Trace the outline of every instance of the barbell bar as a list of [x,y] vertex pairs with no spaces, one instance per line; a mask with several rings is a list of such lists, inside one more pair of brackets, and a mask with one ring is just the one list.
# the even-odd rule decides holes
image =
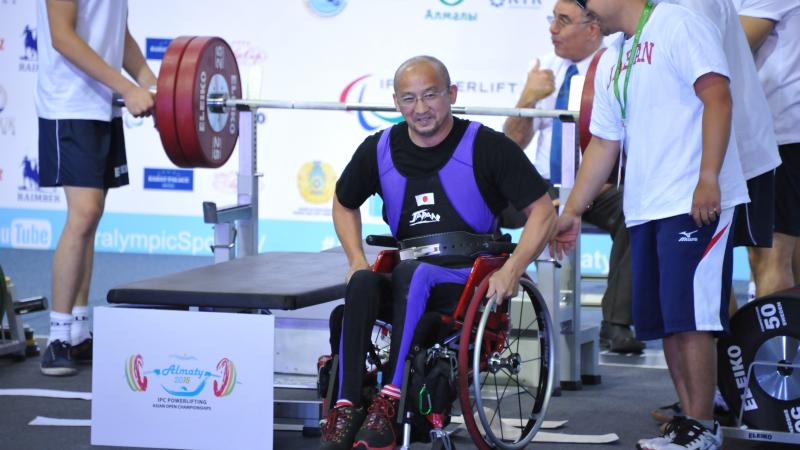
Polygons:
[[[264,109],[397,112],[395,105],[338,102],[244,99],[239,97],[242,91],[240,74],[234,53],[226,42],[219,37],[181,36],[172,40],[163,58],[156,88],[151,90],[155,96],[155,119],[166,154],[173,163],[180,167],[219,167],[229,159],[237,142],[239,129],[237,111]],[[453,114],[539,118],[558,118],[565,122],[575,122],[579,119],[577,111],[520,108],[452,106]],[[115,106],[124,106],[124,99],[116,95],[112,101]],[[591,87],[584,85],[582,109],[587,102],[587,88],[594,93]],[[589,131],[581,129],[581,137]]]

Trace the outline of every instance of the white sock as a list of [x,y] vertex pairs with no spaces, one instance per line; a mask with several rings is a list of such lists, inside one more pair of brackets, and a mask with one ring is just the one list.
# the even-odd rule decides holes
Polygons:
[[88,306],[75,306],[72,311],[73,320],[70,337],[72,345],[77,345],[90,337],[88,310]]
[[50,335],[48,341],[48,345],[55,340],[59,340],[65,343],[70,343],[73,318],[71,314],[61,313],[55,311],[51,311],[50,316]]

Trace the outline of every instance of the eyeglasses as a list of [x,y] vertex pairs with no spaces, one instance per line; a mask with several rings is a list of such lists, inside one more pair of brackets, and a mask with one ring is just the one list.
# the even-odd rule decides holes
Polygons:
[[551,25],[555,24],[559,29],[563,29],[573,25],[578,25],[592,23],[595,19],[592,17],[590,17],[585,20],[578,22],[573,22],[569,17],[561,15],[556,18],[552,16],[547,16],[547,22]]
[[423,93],[419,97],[412,94],[405,94],[399,97],[398,101],[401,106],[409,108],[415,106],[417,101],[420,100],[427,105],[430,105],[439,99],[439,97],[442,97],[448,94],[448,90],[447,89],[439,91],[430,90]]

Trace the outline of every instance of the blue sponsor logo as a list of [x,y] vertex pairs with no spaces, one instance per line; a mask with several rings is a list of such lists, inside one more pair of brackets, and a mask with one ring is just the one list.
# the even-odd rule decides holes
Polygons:
[[20,57],[19,70],[22,72],[36,72],[38,69],[38,43],[37,30],[29,25],[26,25],[21,34],[23,37],[23,53]]
[[162,60],[172,39],[166,38],[146,38],[146,59],[151,60]]
[[312,11],[321,16],[328,17],[339,14],[345,7],[347,3],[347,0],[306,0],[307,5]]
[[193,191],[193,170],[171,169],[166,169],[144,168],[144,189],[176,190]]

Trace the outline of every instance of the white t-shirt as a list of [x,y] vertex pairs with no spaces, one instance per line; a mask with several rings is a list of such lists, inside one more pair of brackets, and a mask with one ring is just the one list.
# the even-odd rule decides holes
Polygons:
[[655,0],[655,2],[666,2],[678,4],[709,19],[719,31],[730,72],[730,83],[733,102],[733,124],[731,138],[736,140],[738,152],[743,173],[747,180],[773,169],[781,164],[771,113],[759,79],[747,39],[731,0]]
[[[641,34],[638,54],[630,78],[628,90],[627,125],[623,130],[621,110],[613,91],[613,76],[623,35],[601,57],[595,79],[595,93],[590,131],[602,139],[623,141],[627,157],[623,206],[627,225],[632,226],[648,221],[690,213],[693,194],[698,181],[702,149],[702,124],[703,104],[695,94],[694,83],[700,76],[712,72],[730,77],[718,33],[709,21],[678,5],[662,4],[656,7]],[[722,209],[726,209],[748,201],[747,189],[734,143],[730,141],[719,176]],[[623,95],[627,59],[623,57],[623,71],[619,77],[620,95]],[[632,46],[632,38],[625,41],[624,57]]]
[[800,143],[800,79],[800,0],[739,0],[739,15],[772,20],[777,24],[754,56],[760,79],[772,112],[778,145]]
[[[538,172],[546,179],[550,179],[550,156],[553,118],[534,118],[533,123],[534,136],[525,152],[533,162]],[[575,63],[579,75],[585,75],[596,52],[593,52],[590,56],[579,62],[574,62],[560,57],[552,53],[546,55],[540,58],[540,70],[552,70],[555,78],[555,89],[553,93],[536,104],[538,109],[554,109],[558,93],[562,86],[569,66]],[[535,60],[530,66],[535,66]]]
[[[47,119],[81,119],[107,121],[122,114],[119,108],[112,108],[112,94],[111,89],[92,78],[74,65],[53,48],[45,0],[38,0],[38,47],[39,67],[35,98],[38,116]],[[118,70],[122,68],[127,17],[127,0],[112,1],[102,0],[78,0],[75,28],[78,35],[105,61],[113,68]]]

